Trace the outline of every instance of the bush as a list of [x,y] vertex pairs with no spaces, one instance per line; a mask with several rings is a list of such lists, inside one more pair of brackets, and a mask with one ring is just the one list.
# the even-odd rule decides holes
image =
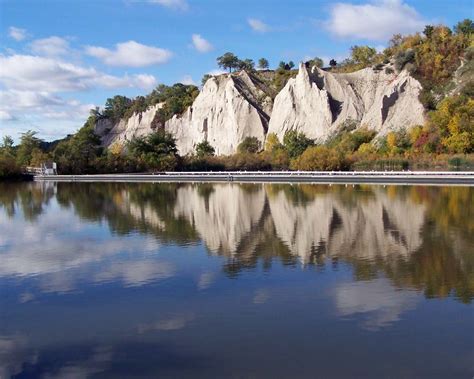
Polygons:
[[316,170],[326,171],[341,170],[347,170],[349,166],[348,162],[343,154],[342,154],[335,149],[329,148],[325,146],[312,146],[305,150],[301,156],[291,161],[290,168],[297,170],[311,171]]
[[20,167],[16,162],[14,157],[13,156],[5,155],[1,154],[3,155],[0,155],[0,180],[9,179],[21,176],[22,172]]
[[260,151],[261,149],[261,143],[258,139],[257,137],[247,137],[238,145],[237,149],[239,153],[254,153],[254,154]]
[[415,60],[415,51],[412,49],[407,49],[396,54],[394,62],[395,68],[399,71],[400,71],[404,68],[407,63],[412,62]]
[[295,158],[302,154],[308,147],[314,145],[314,141],[306,137],[303,133],[299,133],[295,130],[290,130],[285,133],[283,140],[283,144],[290,158]]
[[162,130],[144,137],[138,138],[131,141],[128,146],[131,155],[139,161],[137,162],[143,162],[148,170],[170,171],[175,169],[178,163],[178,159],[176,142],[173,136],[169,133]]
[[196,145],[196,155],[199,157],[212,156],[215,154],[215,150],[206,139]]

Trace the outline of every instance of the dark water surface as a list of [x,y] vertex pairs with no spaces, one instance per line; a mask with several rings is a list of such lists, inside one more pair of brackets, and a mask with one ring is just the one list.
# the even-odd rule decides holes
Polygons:
[[0,185],[0,378],[167,377],[241,378],[416,377],[473,378],[474,370],[474,187],[429,187],[230,184],[116,184],[24,183]]

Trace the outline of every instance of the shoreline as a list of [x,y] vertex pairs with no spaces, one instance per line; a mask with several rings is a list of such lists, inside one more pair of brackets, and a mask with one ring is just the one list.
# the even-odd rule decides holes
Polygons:
[[206,182],[277,183],[310,183],[333,184],[375,184],[388,185],[392,184],[405,185],[459,185],[474,186],[474,172],[431,172],[427,171],[421,172],[393,171],[375,172],[350,171],[344,172],[304,172],[300,171],[270,172],[252,172],[240,171],[236,172],[167,172],[156,174],[106,174],[84,175],[34,175],[34,181],[82,182]]

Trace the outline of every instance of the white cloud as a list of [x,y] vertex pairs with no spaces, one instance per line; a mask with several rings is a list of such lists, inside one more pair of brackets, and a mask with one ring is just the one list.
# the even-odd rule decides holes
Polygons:
[[180,83],[187,85],[196,85],[195,81],[194,81],[190,75],[186,75],[181,78]]
[[335,298],[336,306],[339,316],[345,317],[352,316],[358,316],[362,321],[362,327],[369,330],[377,330],[390,325],[400,320],[401,314],[415,307],[418,300],[418,296],[415,292],[409,291],[401,291],[396,288],[387,280],[382,278],[369,282],[343,283],[337,286],[335,293]]
[[40,55],[51,56],[57,56],[69,54],[70,50],[69,42],[65,39],[56,36],[52,36],[47,38],[34,40],[30,45],[31,51],[36,54]]
[[270,27],[262,21],[258,19],[253,18],[249,18],[247,21],[251,28],[255,31],[260,33],[264,33],[269,31],[270,29]]
[[211,43],[198,34],[193,34],[192,37],[192,41],[194,48],[198,51],[202,53],[205,53],[210,51],[214,49]]
[[388,40],[394,33],[408,33],[421,30],[426,23],[414,8],[411,7],[401,0],[375,0],[369,3],[357,5],[346,3],[338,3],[333,6],[330,12],[330,20],[325,24],[328,31],[339,37],[357,38],[381,41]]
[[0,55],[0,82],[4,87],[0,92],[0,120],[5,121],[11,121],[17,119],[31,119],[38,120],[42,118],[52,119],[79,120],[84,120],[93,104],[83,104],[77,101],[63,98],[63,93],[91,90],[97,88],[113,89],[118,88],[134,88],[149,89],[154,87],[158,81],[154,76],[146,74],[127,75],[119,77],[102,73],[91,67],[84,67],[72,64],[56,58],[25,55],[18,55],[4,56]]
[[10,27],[8,33],[10,37],[17,41],[21,41],[25,39],[27,36],[27,31],[24,29],[19,28],[15,27],[11,26],[13,27]]
[[149,46],[138,43],[135,41],[129,41],[116,44],[115,50],[108,49],[103,47],[93,46],[87,46],[85,50],[88,55],[93,56],[99,59],[107,65],[116,66],[142,67],[157,64],[161,64],[166,62],[170,59],[172,55],[171,51],[157,47]]
[[189,9],[189,5],[186,0],[149,0],[150,3],[158,4],[168,8],[185,11]]
[[138,75],[118,77],[104,74],[91,67],[88,68],[76,65],[57,59],[27,55],[0,56],[0,83],[2,83],[9,89],[23,90],[48,93],[86,90],[97,87],[116,88],[132,87],[145,89],[153,87],[156,83],[156,79],[151,75],[142,74]]

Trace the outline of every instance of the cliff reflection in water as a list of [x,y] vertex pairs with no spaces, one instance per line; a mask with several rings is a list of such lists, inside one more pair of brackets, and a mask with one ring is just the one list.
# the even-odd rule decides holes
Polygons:
[[[160,243],[184,245],[204,243],[209,253],[226,257],[224,269],[229,276],[235,277],[243,270],[261,266],[271,271],[272,261],[277,259],[287,265],[337,265],[341,262],[353,266],[356,280],[375,279],[382,275],[388,278],[394,286],[422,290],[428,298],[452,295],[464,302],[470,302],[474,294],[474,236],[474,189],[468,187],[336,186],[319,185],[229,184],[103,184],[33,183],[27,186],[0,185],[0,204],[11,218],[20,211],[26,220],[34,222],[54,196],[62,209],[71,209],[80,219],[95,222],[107,222],[112,232],[118,234],[138,233],[147,235]],[[174,269],[165,267],[147,267],[148,275],[169,275]],[[65,256],[49,257],[45,263],[36,254],[37,266],[58,264]],[[6,266],[0,270],[0,275],[7,276],[16,270]],[[117,247],[109,246],[111,252]]]

